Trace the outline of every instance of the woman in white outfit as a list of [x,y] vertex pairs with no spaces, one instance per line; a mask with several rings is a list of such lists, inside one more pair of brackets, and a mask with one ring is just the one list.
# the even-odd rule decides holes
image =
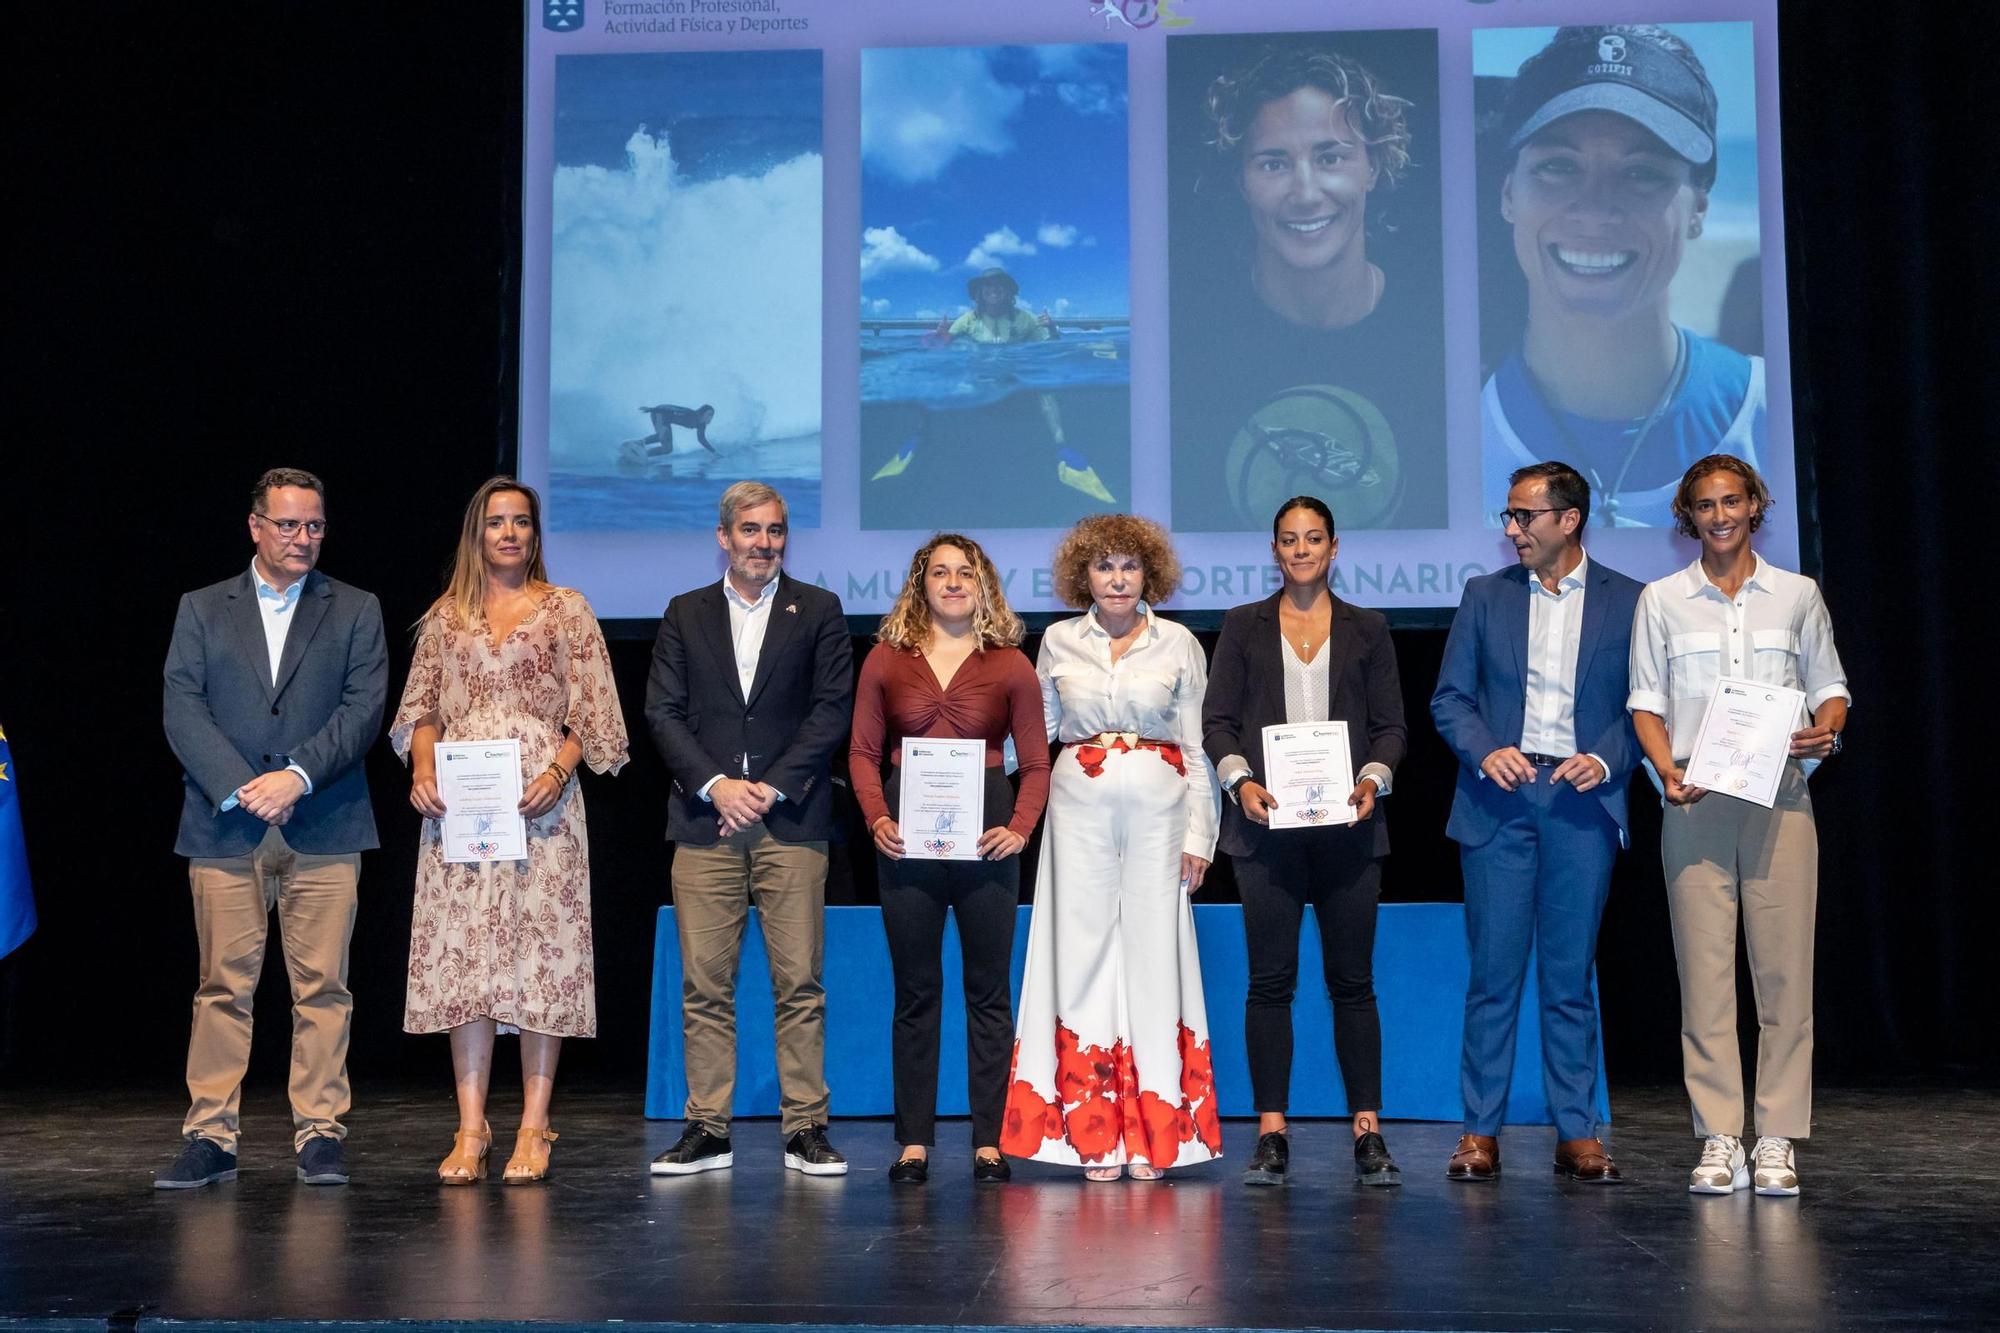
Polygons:
[[1221,1141],[1200,972],[1189,899],[1206,874],[1217,836],[1220,796],[1202,747],[1201,712],[1207,665],[1194,635],[1151,611],[1179,582],[1180,567],[1165,531],[1150,521],[1127,515],[1098,515],[1079,522],[1059,546],[1053,560],[1057,595],[1087,613],[1049,627],[1037,662],[1050,738],[1064,742],[1053,768],[1018,1021],[1013,1070],[1000,1146],[1009,1155],[1084,1166],[1092,1180],[1157,1179],[1165,1168],[1219,1158]]

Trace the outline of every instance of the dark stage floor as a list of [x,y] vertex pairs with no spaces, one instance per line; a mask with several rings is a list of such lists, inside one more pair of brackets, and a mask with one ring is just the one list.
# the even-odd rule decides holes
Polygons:
[[639,1093],[560,1095],[555,1175],[544,1188],[439,1189],[430,1173],[450,1143],[447,1094],[368,1095],[352,1120],[350,1187],[312,1189],[295,1182],[280,1088],[253,1092],[240,1180],[194,1192],[154,1192],[150,1176],[173,1156],[178,1111],[170,1088],[155,1097],[0,1093],[0,1316],[140,1328],[155,1320],[481,1321],[978,1326],[1031,1325],[1410,1329],[1968,1327],[2000,1320],[2000,1169],[1992,1094],[1951,1090],[1821,1093],[1817,1137],[1801,1154],[1802,1199],[1692,1198],[1683,1189],[1693,1147],[1676,1090],[1623,1090],[1616,1100],[1623,1188],[1557,1185],[1548,1172],[1549,1130],[1513,1130],[1505,1140],[1508,1173],[1493,1187],[1451,1185],[1441,1177],[1454,1126],[1392,1122],[1388,1135],[1407,1175],[1401,1190],[1358,1190],[1337,1157],[1344,1127],[1313,1122],[1295,1127],[1294,1184],[1282,1191],[1245,1189],[1238,1180],[1254,1127],[1226,1125],[1231,1161],[1170,1175],[1166,1184],[1087,1185],[1071,1173],[1028,1167],[1008,1186],[973,1186],[965,1122],[948,1122],[931,1186],[891,1189],[883,1174],[893,1149],[886,1121],[837,1123],[833,1138],[857,1164],[846,1179],[809,1179],[784,1171],[774,1123],[740,1124],[734,1171],[667,1181],[643,1170],[679,1127],[641,1120]]

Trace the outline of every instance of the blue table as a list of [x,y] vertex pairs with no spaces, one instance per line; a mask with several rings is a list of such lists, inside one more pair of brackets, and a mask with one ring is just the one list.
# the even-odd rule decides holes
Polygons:
[[[1381,907],[1374,962],[1384,1044],[1384,1115],[1390,1119],[1462,1120],[1458,1075],[1464,999],[1469,969],[1461,904],[1392,904]],[[833,907],[826,911],[827,1073],[835,1116],[886,1116],[893,1112],[890,1051],[893,982],[878,907]],[[1254,1114],[1242,1034],[1248,971],[1241,911],[1237,905],[1197,905],[1194,909],[1211,1030],[1212,1056],[1224,1117]],[[1343,1116],[1349,1113],[1333,1049],[1331,1004],[1324,988],[1318,930],[1308,921],[1301,933],[1300,985],[1294,1007],[1295,1049],[1291,1113],[1297,1117]],[[753,909],[739,965],[736,1116],[775,1116],[779,1104],[767,957]],[[678,1119],[685,1104],[680,961],[673,907],[662,907],[657,916],[646,1109],[649,1119]],[[963,1004],[955,924],[943,944],[945,991],[938,1109],[941,1115],[966,1115]],[[1542,1083],[1535,973],[1531,963],[1524,988],[1510,1099],[1509,1123],[1550,1124]],[[1012,974],[1017,996],[1025,956],[1029,907],[1021,907]],[[1597,1110],[1608,1124],[1610,1116],[1600,1043]]]

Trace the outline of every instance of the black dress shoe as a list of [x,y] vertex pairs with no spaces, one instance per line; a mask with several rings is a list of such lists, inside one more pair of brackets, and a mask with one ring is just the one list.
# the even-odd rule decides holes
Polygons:
[[975,1155],[973,1167],[973,1177],[976,1183],[1003,1183],[1011,1180],[1011,1167],[1004,1156],[990,1158]]
[[1354,1144],[1354,1160],[1357,1179],[1360,1184],[1372,1186],[1400,1186],[1400,1170],[1390,1154],[1383,1137],[1377,1132],[1369,1131],[1358,1137]]
[[902,1158],[893,1163],[888,1171],[888,1179],[891,1184],[921,1185],[928,1181],[928,1158]]
[[650,1172],[655,1175],[683,1175],[728,1168],[733,1164],[732,1142],[727,1136],[718,1137],[698,1122],[688,1124],[678,1142],[651,1161]]
[[1289,1159],[1289,1145],[1287,1136],[1280,1131],[1261,1134],[1245,1172],[1244,1183],[1250,1186],[1280,1186],[1285,1183]]

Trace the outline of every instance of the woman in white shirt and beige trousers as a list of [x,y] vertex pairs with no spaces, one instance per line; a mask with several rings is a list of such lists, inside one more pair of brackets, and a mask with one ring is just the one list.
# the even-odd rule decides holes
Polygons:
[[[1700,540],[1701,554],[1691,566],[1648,585],[1641,593],[1632,638],[1629,707],[1640,742],[1663,787],[1662,853],[1681,990],[1684,1075],[1703,1152],[1689,1179],[1691,1192],[1727,1194],[1754,1185],[1758,1194],[1797,1195],[1799,1186],[1791,1141],[1810,1133],[1814,932],[1817,896],[1818,839],[1806,779],[1818,762],[1839,752],[1850,697],[1822,596],[1812,579],[1771,566],[1753,551],[1749,540],[1769,509],[1768,490],[1752,466],[1730,455],[1712,455],[1693,463],[1678,486],[1672,508],[1681,534]],[[1772,809],[1683,784],[1683,769],[1719,675],[1801,690],[1812,717],[1792,738],[1788,765]],[[1736,938],[1741,913],[1760,1027],[1755,1099],[1756,1145],[1745,1153],[1743,1084],[1737,1036]]]

